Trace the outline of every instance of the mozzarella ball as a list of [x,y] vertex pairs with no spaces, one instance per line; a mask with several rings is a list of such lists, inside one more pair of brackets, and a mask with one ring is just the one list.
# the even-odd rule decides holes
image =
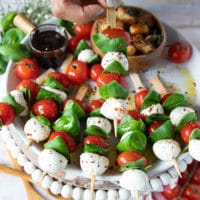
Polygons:
[[200,161],[200,140],[198,139],[193,139],[189,141],[189,144],[188,148],[189,152],[193,159],[198,160],[196,161]]
[[79,53],[79,54],[77,59],[83,62],[86,62],[87,63],[90,58],[94,55],[94,51],[90,49],[85,49],[83,50]]
[[149,116],[155,114],[164,114],[164,111],[162,106],[159,102],[158,104],[155,104],[147,108],[142,110],[141,113],[142,114],[146,116]]

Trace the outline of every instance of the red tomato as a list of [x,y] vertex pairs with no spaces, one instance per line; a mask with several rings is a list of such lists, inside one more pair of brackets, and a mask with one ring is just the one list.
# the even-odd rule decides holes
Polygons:
[[59,82],[66,88],[69,87],[70,83],[70,82],[66,75],[63,73],[55,71],[56,72],[52,72],[48,73],[48,77],[53,77]]
[[186,42],[180,41],[178,42],[177,42],[171,45],[168,51],[168,59],[173,62],[176,63],[181,63],[185,62],[190,58],[191,54],[191,50],[190,46]]
[[36,99],[38,93],[40,89],[40,85],[33,81],[33,80],[28,79],[26,80],[22,80],[16,87],[17,90],[23,89],[24,88],[29,89],[31,97],[31,102],[34,103]]
[[153,122],[153,123],[149,125],[147,130],[148,134],[150,134],[154,132],[163,122],[159,121],[157,121]]
[[82,39],[88,39],[90,38],[90,34],[93,24],[94,23],[90,22],[85,24],[76,23],[74,27],[74,29],[75,35]]
[[88,109],[86,104],[84,103],[86,102],[81,101],[78,99],[73,98],[69,98],[65,100],[64,103],[64,107],[66,105],[69,100],[73,100],[75,102],[82,108],[84,112],[87,112],[87,108]]
[[131,39],[130,34],[126,31],[121,29],[115,28],[107,28],[103,30],[102,34],[104,34],[108,37],[110,38],[114,38],[123,37],[125,39],[126,43],[126,45],[129,45],[131,43]]
[[200,185],[200,168],[197,168],[193,175],[192,174],[191,181],[189,182]]
[[68,50],[72,53],[74,53],[75,50],[78,44],[81,39],[80,37],[74,36],[70,38],[67,45]]
[[135,104],[138,109],[140,109],[142,105],[144,99],[147,94],[148,94],[149,90],[147,89],[145,89],[139,92],[135,95]]
[[161,98],[160,102],[163,104],[167,98],[172,94],[168,93],[166,94]]
[[166,198],[170,200],[174,198],[178,197],[179,194],[181,189],[179,185],[177,184],[174,188],[164,187],[164,192],[163,190],[162,195]]
[[186,171],[181,173],[182,178],[181,176],[181,178],[179,177],[178,183],[181,185],[185,184],[185,183],[188,178],[189,173],[187,169]]
[[75,152],[76,148],[76,143],[74,139],[68,134],[66,132],[60,131],[54,131],[56,132],[52,132],[49,138],[49,141],[54,139],[55,137],[60,136],[64,141],[69,151],[69,152],[73,153],[71,152]]
[[122,75],[115,73],[106,73],[104,74],[100,74],[97,78],[96,82],[98,87],[100,87],[104,85],[109,83],[110,82],[114,80],[118,82],[120,84],[125,88],[126,86],[126,78]]
[[147,159],[141,154],[131,151],[125,151],[127,152],[120,153],[117,158],[117,162],[120,167],[121,167],[126,164],[130,162],[136,161],[141,159],[144,158],[144,166],[148,165],[147,164]]
[[42,99],[44,100],[40,100],[35,103],[32,107],[32,113],[35,115],[39,115],[43,116],[47,118],[51,121],[55,120],[57,118],[58,114],[58,107],[55,101],[51,99]]
[[184,126],[183,127],[181,130],[181,137],[186,144],[190,143],[189,142],[189,138],[192,131],[196,128],[200,129],[200,122],[192,122],[188,123]]
[[132,116],[135,120],[144,120],[145,116],[144,118],[144,114],[143,116],[139,111],[135,110],[128,110],[128,114]]
[[24,58],[20,60],[16,63],[15,68],[15,72],[18,77],[24,80],[25,79],[34,79],[39,75],[40,69],[39,65],[33,60],[28,58]]
[[89,69],[88,65],[84,62],[76,60],[74,61],[72,61],[68,66],[66,70],[66,71],[65,75],[66,74],[69,80],[70,80],[74,83],[80,84],[85,82],[88,79],[89,75]]
[[104,70],[101,64],[94,64],[90,69],[90,78],[94,81],[96,81],[98,76],[101,74],[102,74],[103,70]]
[[186,197],[187,197],[191,200],[199,200],[200,198],[200,187],[199,185],[190,183],[190,184],[187,185],[183,193],[183,196]]
[[109,144],[103,137],[99,136],[87,136],[84,140],[83,144],[85,145],[88,144],[94,144],[102,148],[108,148],[109,146]]
[[[15,112],[12,106],[6,103],[0,102],[0,120],[2,123],[2,125],[7,125],[13,122],[15,117]],[[1,122],[0,124],[1,126]]]
[[90,104],[90,112],[101,107],[104,102],[103,100],[99,99],[95,100],[92,100]]

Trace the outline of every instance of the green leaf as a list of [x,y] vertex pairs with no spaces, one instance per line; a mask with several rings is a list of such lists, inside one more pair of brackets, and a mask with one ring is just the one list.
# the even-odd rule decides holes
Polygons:
[[126,56],[127,54],[127,48],[126,44],[125,39],[121,37],[119,38],[115,38],[111,39],[103,34],[99,33],[92,35],[92,39],[97,46],[104,54],[108,52],[121,52],[125,54]]
[[36,116],[34,116],[39,122],[42,126],[43,125],[50,127],[51,126],[51,122],[45,117],[40,115]]
[[200,129],[196,128],[191,132],[189,139],[190,140],[196,139],[200,139]]
[[91,66],[96,63],[99,63],[100,61],[100,59],[98,55],[96,54],[94,55],[89,58],[87,62],[89,66]]
[[1,54],[0,56],[0,74],[3,74],[6,70],[7,64],[7,60],[6,62]]
[[84,39],[80,40],[76,48],[73,56],[73,60],[76,60],[77,59],[80,52],[85,49],[89,49],[89,47],[88,43],[84,40],[82,40]]
[[139,169],[145,172],[146,172],[146,170],[144,166],[144,158],[142,158],[136,161],[129,162],[121,167],[120,170],[122,172],[126,171],[127,170]]
[[53,140],[49,141],[48,142],[44,144],[44,148],[47,149],[51,149],[61,154],[65,157],[66,157],[69,162],[70,160],[70,156],[69,151],[65,143],[62,138],[58,135],[59,136],[56,136]]
[[30,104],[31,97],[30,90],[26,88],[22,88],[21,90],[23,94],[24,98],[28,104],[29,102]]
[[126,76],[129,74],[128,72],[124,70],[124,68],[120,62],[118,61],[114,61],[108,65],[104,70],[103,73],[111,72],[112,73],[116,73]]
[[25,37],[25,33],[18,28],[12,28],[7,31],[5,33],[2,40],[2,44],[11,44],[20,43],[21,40]]
[[135,130],[133,131],[127,132],[127,133],[123,135],[120,141],[117,146],[117,150],[120,152],[129,151],[135,151],[141,153],[143,153],[145,150],[147,144],[147,140],[145,135],[141,131]]
[[148,124],[150,124],[156,121],[165,121],[169,119],[169,116],[168,116],[164,114],[152,114],[152,115],[145,117],[145,122]]
[[107,155],[109,150],[110,149],[106,149],[101,147],[94,144],[86,144],[84,147],[83,152],[96,153],[102,155]]
[[2,17],[0,22],[1,24],[3,33],[4,33],[9,29],[13,27],[14,27],[13,21],[14,17],[18,14],[16,13],[18,12],[10,11],[8,12]]
[[85,129],[86,134],[89,135],[101,136],[105,138],[108,138],[109,136],[104,130],[99,127],[95,125],[93,125],[89,126],[89,127]]
[[121,86],[117,81],[112,81],[108,83],[109,84],[104,85],[99,88],[99,92],[102,98],[103,99],[105,100],[109,98],[117,98],[126,99],[128,95],[128,91]]
[[134,120],[130,115],[125,115],[122,119],[117,128],[117,133],[121,136],[128,132],[136,130],[143,132],[146,130],[146,127],[143,121]]
[[21,59],[22,58],[26,58],[30,57],[30,50],[26,45],[20,44],[16,44],[17,43],[13,44],[5,44],[0,46],[0,53],[2,56],[6,56],[9,59],[14,60],[12,61],[17,61]]
[[100,112],[100,108],[98,108],[94,110],[89,113],[89,116],[103,116]]
[[170,120],[168,120],[166,121],[157,128],[154,132],[149,135],[150,140],[153,142],[155,142],[162,139],[169,139],[174,137],[174,135],[175,131],[173,126]]
[[160,102],[160,98],[159,94],[155,91],[154,90],[150,90],[146,96],[145,97],[142,104],[141,109],[142,110],[149,107],[154,104],[156,104]]
[[16,116],[17,115],[18,115],[22,112],[23,112],[25,108],[18,103],[16,101],[12,95],[10,94],[8,94],[3,98],[3,102],[5,102],[9,104],[14,108]]
[[171,111],[177,107],[186,106],[188,105],[187,99],[186,99],[185,95],[177,93],[175,93],[171,94],[165,101],[164,100],[163,107],[166,113],[170,113]]
[[63,28],[67,28],[66,29],[71,36],[74,36],[75,35],[74,30],[74,23],[66,20],[61,19],[57,19],[59,25],[65,27]]

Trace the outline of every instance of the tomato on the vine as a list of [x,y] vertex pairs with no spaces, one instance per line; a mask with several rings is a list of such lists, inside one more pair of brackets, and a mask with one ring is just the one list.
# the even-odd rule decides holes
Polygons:
[[18,77],[24,80],[25,79],[34,79],[39,75],[40,69],[40,68],[36,61],[32,59],[28,58],[22,58],[24,59],[20,59],[15,65],[15,72]]
[[94,81],[96,81],[99,75],[102,74],[103,70],[104,70],[101,64],[94,64],[90,69],[90,78]]
[[66,145],[70,153],[71,151],[71,153],[74,152],[76,149],[76,143],[74,139],[67,133],[62,131],[54,131],[56,132],[52,132],[49,138],[49,141],[53,140],[55,137],[60,136],[62,138]]
[[58,114],[58,106],[56,102],[54,100],[50,99],[42,99],[44,100],[40,100],[35,103],[32,107],[32,113],[35,115],[39,115],[43,116],[47,118],[51,121],[55,120],[57,118]]
[[156,121],[154,122],[148,126],[147,131],[148,134],[150,134],[154,132],[163,122],[159,121]]
[[7,125],[13,122],[15,117],[15,112],[12,106],[6,103],[0,102],[0,121],[1,121],[0,125]]
[[81,39],[81,38],[77,36],[75,36],[71,37],[68,41],[67,48],[71,53],[75,53],[74,52],[78,44]]
[[183,141],[187,144],[189,143],[189,138],[192,131],[197,128],[200,129],[200,122],[192,122],[188,123],[184,126],[183,127],[181,130],[181,137]]
[[104,102],[104,100],[98,99],[94,100],[92,100],[89,107],[90,112],[101,107]]
[[175,198],[178,197],[179,194],[181,189],[180,187],[181,186],[177,184],[174,188],[164,187],[164,192],[163,190],[162,195],[166,198],[170,200]]
[[104,138],[100,136],[96,136],[92,135],[91,136],[87,136],[84,140],[83,143],[84,145],[89,144],[94,144],[102,148],[107,148],[109,147],[109,143]]
[[178,41],[180,42],[175,42],[175,43],[171,45],[168,51],[168,56],[169,60],[175,63],[181,63],[185,62],[190,59],[191,53],[191,49],[188,43],[187,43],[183,41]]
[[149,92],[149,90],[147,89],[143,89],[145,90],[142,90],[135,95],[135,104],[138,109],[140,109],[142,105],[144,99]]
[[97,77],[96,82],[98,87],[100,87],[107,84],[112,81],[114,80],[116,81],[124,87],[126,87],[126,78],[122,75],[115,73],[104,73],[106,74],[101,74]]
[[145,156],[136,152],[130,151],[125,151],[127,152],[123,152],[118,155],[117,160],[118,165],[121,167],[126,164],[130,162],[136,161],[142,159],[142,158],[144,159],[144,163],[143,163],[145,167],[147,164],[147,159],[144,157]]
[[90,35],[93,24],[94,23],[90,22],[85,24],[76,23],[74,27],[74,29],[75,35],[82,39],[89,39],[90,37]]
[[84,62],[77,60],[75,60],[71,62],[68,66],[65,73],[67,75],[68,79],[72,81],[74,83],[79,84],[83,83],[88,79],[89,75],[89,69],[88,65]]

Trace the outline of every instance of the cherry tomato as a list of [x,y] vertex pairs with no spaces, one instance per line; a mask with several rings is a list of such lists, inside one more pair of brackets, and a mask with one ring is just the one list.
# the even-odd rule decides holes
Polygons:
[[93,25],[94,24],[90,22],[85,24],[76,23],[74,27],[74,29],[75,35],[82,39],[89,39],[90,37],[90,33]]
[[197,168],[193,174],[191,178],[191,181],[189,182],[200,185],[200,168]]
[[39,75],[40,69],[39,65],[33,60],[28,58],[24,58],[20,60],[16,63],[15,68],[15,72],[18,77],[24,80],[25,79],[34,79]]
[[183,127],[181,130],[181,137],[186,144],[190,143],[189,142],[189,138],[192,131],[196,128],[200,129],[200,122],[192,122],[188,123],[184,126]]
[[[15,117],[15,112],[12,106],[6,103],[0,102],[0,120],[2,123],[2,125],[7,125],[13,122]],[[1,126],[1,122],[0,124]]]
[[90,69],[90,78],[94,81],[96,81],[98,76],[101,74],[102,74],[103,70],[104,70],[101,64],[94,64]]
[[190,184],[187,185],[183,193],[183,196],[186,197],[187,197],[191,200],[199,200],[200,198],[200,187],[199,185],[190,183]]
[[166,198],[170,200],[174,198],[178,197],[179,194],[181,189],[180,187],[181,186],[177,184],[174,188],[170,188],[167,186],[168,187],[164,187],[164,192],[163,190],[162,195]]
[[191,54],[191,49],[189,45],[188,43],[187,45],[187,43],[183,41],[178,41],[180,42],[177,42],[171,45],[168,51],[168,59],[173,62],[176,63],[181,63],[185,62],[190,58]]
[[104,33],[107,37],[111,38],[115,38],[122,37],[125,39],[126,43],[126,45],[129,45],[131,43],[131,39],[130,34],[126,31],[121,29],[115,28],[109,28],[111,27],[104,29],[102,32],[103,35]]
[[40,89],[40,88],[39,84],[38,84],[32,80],[28,79],[26,80],[22,80],[16,87],[17,90],[23,89],[24,88],[29,89],[31,97],[31,103],[34,103],[36,99],[38,93]]
[[127,152],[120,153],[117,158],[117,162],[120,167],[121,167],[126,164],[130,162],[136,161],[141,159],[144,158],[144,166],[148,165],[147,164],[147,159],[141,154],[131,151],[125,151]]
[[179,177],[178,184],[181,185],[185,184],[185,183],[188,178],[189,172],[187,169],[186,171],[181,173],[181,176],[183,177]]
[[43,116],[47,118],[51,121],[55,120],[57,118],[58,114],[58,107],[55,101],[51,99],[42,99],[44,100],[40,100],[35,103],[32,107],[32,113],[35,115],[39,115]]
[[172,94],[168,93],[166,94],[161,98],[160,102],[163,104],[167,98]]
[[135,110],[128,110],[128,114],[132,116],[135,120],[144,120],[145,116],[144,118],[144,114],[143,116],[139,111]]
[[60,131],[54,131],[56,132],[52,132],[49,138],[49,141],[53,140],[55,137],[60,136],[64,141],[69,151],[69,152],[73,153],[71,152],[75,152],[76,148],[76,143],[74,139],[68,134],[66,132]]
[[163,122],[159,121],[157,121],[153,122],[153,123],[149,125],[147,130],[148,134],[150,134],[154,132]]
[[114,80],[116,81],[124,87],[126,87],[126,80],[124,76],[116,73],[107,73],[103,74],[100,74],[97,78],[96,82],[98,87],[100,87],[104,85],[109,83],[110,82]]
[[90,112],[101,107],[104,102],[103,100],[99,99],[95,100],[92,100],[90,104]]
[[75,50],[78,44],[81,39],[81,38],[77,36],[74,36],[70,38],[67,45],[67,49],[72,53],[74,53]]
[[75,102],[82,108],[85,113],[86,113],[88,109],[86,104],[85,103],[85,102],[78,100],[80,99],[73,98],[69,98],[65,100],[64,103],[64,107],[66,105],[69,100],[73,100]]
[[54,71],[56,72],[52,72],[48,73],[48,77],[53,77],[59,82],[66,88],[68,88],[70,86],[70,82],[66,75],[64,73],[58,72]]
[[145,89],[139,92],[135,95],[135,104],[138,109],[140,109],[142,105],[144,99],[147,94],[148,94],[149,90],[147,89]]
[[103,137],[99,136],[87,136],[84,140],[83,144],[85,145],[88,144],[94,144],[102,148],[108,148],[109,146],[109,144]]
[[74,61],[72,61],[68,66],[65,74],[67,75],[68,79],[72,81],[74,83],[79,84],[83,83],[88,79],[89,75],[89,69],[88,65],[84,62],[76,60]]

